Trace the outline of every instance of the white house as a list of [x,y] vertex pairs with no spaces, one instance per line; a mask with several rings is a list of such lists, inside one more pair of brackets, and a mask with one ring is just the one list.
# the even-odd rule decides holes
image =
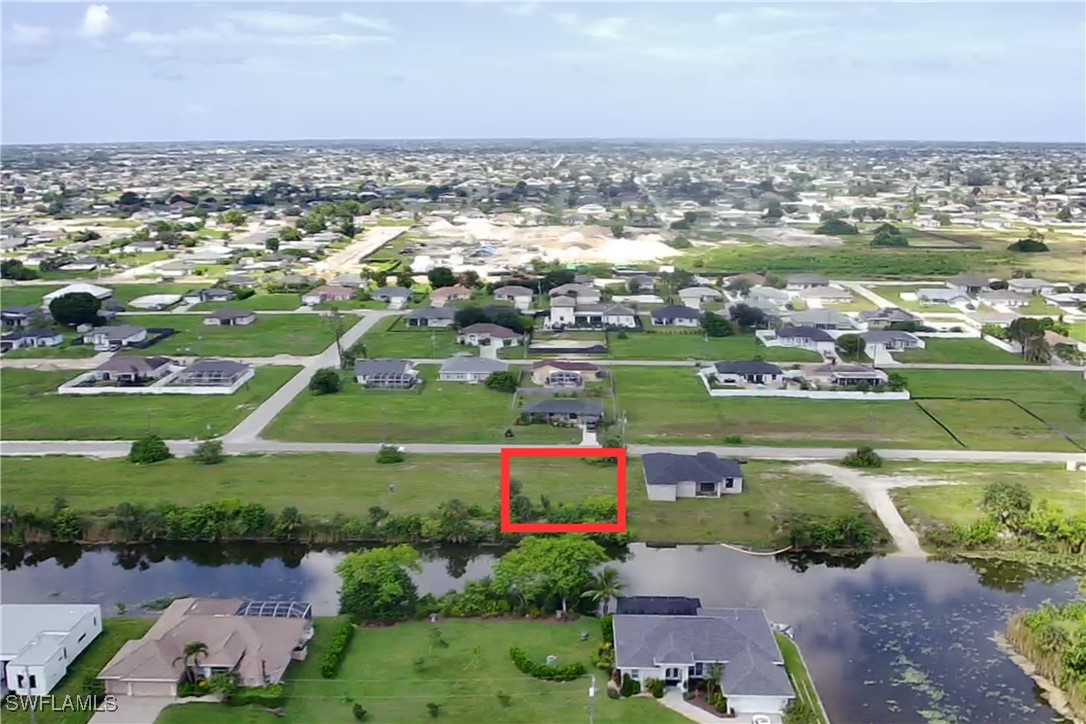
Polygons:
[[6,688],[19,695],[47,695],[65,675],[70,664],[102,631],[101,606],[94,604],[0,604],[0,665],[3,669]]
[[466,382],[470,384],[484,383],[490,375],[496,372],[504,372],[508,370],[508,364],[495,360],[470,356],[454,356],[443,363],[439,371],[439,382]]
[[747,361],[719,362],[701,369],[698,373],[703,379],[715,381],[719,384],[736,386],[755,385],[778,385],[784,380],[784,373],[781,368],[770,363],[758,360]]
[[619,304],[583,304],[569,297],[556,297],[552,299],[550,312],[545,324],[548,328],[563,327],[614,327],[635,328],[637,324],[637,313],[632,309]]
[[145,341],[147,337],[147,329],[131,325],[100,326],[95,328],[83,335],[84,344],[93,345],[95,349],[101,351],[108,350],[114,347],[123,347]]
[[699,452],[691,455],[666,453],[649,453],[642,456],[642,461],[648,498],[653,501],[673,501],[679,498],[708,497],[719,498],[723,494],[736,494],[742,492],[743,479],[740,463],[733,459],[722,459],[710,452]]
[[912,333],[898,330],[874,330],[858,335],[865,343],[865,353],[872,359],[876,359],[877,351],[893,352],[914,349],[924,349],[926,345],[925,341]]
[[515,346],[520,343],[523,335],[500,325],[489,323],[476,323],[461,329],[457,337],[457,343],[473,346],[492,346],[496,347]]
[[794,347],[814,351],[824,356],[831,356],[835,355],[836,345],[834,337],[825,330],[812,327],[796,326],[785,326],[775,330],[759,330],[754,334],[767,346]]
[[700,309],[702,304],[708,301],[718,300],[722,298],[721,292],[708,287],[690,287],[679,290],[678,295],[683,306],[696,309]]
[[718,684],[732,711],[748,722],[754,714],[772,715],[777,721],[795,694],[784,664],[784,660],[765,612],[761,609],[728,609],[699,607],[694,615],[662,615],[616,614],[613,619],[615,665],[620,673],[644,684],[649,679],[659,680],[682,691],[692,690],[696,682],[715,674],[713,664],[722,664]]
[[518,310],[525,311],[530,308],[533,298],[533,292],[530,288],[514,285],[510,285],[495,289],[493,293],[495,300],[512,302]]
[[43,296],[43,306],[47,306],[55,299],[69,294],[78,293],[86,293],[91,295],[100,300],[106,299],[112,296],[112,290],[92,284],[79,282],[67,285],[51,292]]
[[702,313],[699,309],[681,306],[666,306],[652,310],[650,314],[651,324],[655,326],[667,326],[698,327],[701,321]]
[[549,291],[549,295],[552,300],[562,297],[571,297],[575,299],[578,304],[592,304],[599,303],[601,299],[601,294],[599,289],[591,285],[585,284],[570,283],[558,286]]

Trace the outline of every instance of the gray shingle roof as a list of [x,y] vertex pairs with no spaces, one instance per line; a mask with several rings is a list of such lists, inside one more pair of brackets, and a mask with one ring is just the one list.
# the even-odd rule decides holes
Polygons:
[[642,456],[642,460],[646,481],[650,485],[674,485],[683,481],[706,482],[717,482],[726,478],[742,478],[742,470],[739,462],[733,459],[722,459],[710,452],[699,452],[692,455],[665,453],[649,453]]
[[794,693],[783,664],[783,659],[764,612],[760,609],[703,609],[695,616],[669,616],[615,615],[613,622],[616,663],[619,668],[654,668],[662,664],[724,663],[722,687],[727,696],[771,696],[792,697]]
[[651,315],[653,319],[661,320],[688,319],[700,320],[702,316],[702,311],[679,305],[672,305],[659,308],[652,310]]
[[208,316],[215,319],[222,320],[243,319],[251,316],[255,316],[255,312],[248,310],[244,310],[232,308],[224,308],[212,311]]
[[381,287],[373,291],[370,296],[374,299],[381,300],[385,300],[393,298],[409,298],[411,294],[410,290],[400,287]]
[[892,341],[902,341],[915,342],[919,340],[916,336],[908,332],[896,330],[876,330],[863,333],[859,335],[866,343],[882,343]]
[[470,356],[457,356],[446,360],[440,368],[440,373],[489,373],[507,371],[508,364],[493,360]]
[[776,330],[776,336],[780,338],[806,338],[816,342],[831,342],[835,339],[824,330],[819,329],[807,326],[785,326]]
[[464,328],[460,332],[461,335],[467,335],[488,336],[500,339],[512,339],[521,337],[523,335],[500,325],[489,323],[476,323]]
[[717,372],[727,374],[727,373],[743,375],[774,375],[778,376],[783,375],[783,371],[777,366],[763,361],[755,360],[749,361],[719,362],[714,365]]
[[96,371],[126,373],[149,373],[173,362],[170,358],[155,356],[142,357],[136,356],[123,356],[119,355],[110,358],[96,368]]
[[442,319],[451,320],[455,318],[456,309],[451,307],[428,307],[414,310],[405,315],[409,319],[425,319],[429,320]]

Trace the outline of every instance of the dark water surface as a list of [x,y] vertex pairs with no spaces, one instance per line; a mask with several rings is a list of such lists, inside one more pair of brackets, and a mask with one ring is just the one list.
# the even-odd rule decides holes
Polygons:
[[[1065,572],[994,561],[951,563],[891,557],[849,561],[751,557],[716,547],[650,548],[636,543],[624,559],[615,562],[630,594],[699,596],[706,605],[764,607],[774,622],[791,624],[834,724],[937,722],[1039,723],[1062,720],[1039,698],[1039,689],[996,646],[991,637],[1003,630],[1013,610],[1074,597],[1076,582]],[[85,549],[73,547],[4,548],[0,592],[3,602],[98,602],[111,614],[120,601],[135,615],[141,602],[183,595],[309,600],[318,615],[335,614],[338,582],[334,569],[346,552],[265,545],[232,546],[174,545]],[[438,594],[488,574],[497,554],[485,549],[444,549],[424,550],[423,572],[416,578],[421,592]]]

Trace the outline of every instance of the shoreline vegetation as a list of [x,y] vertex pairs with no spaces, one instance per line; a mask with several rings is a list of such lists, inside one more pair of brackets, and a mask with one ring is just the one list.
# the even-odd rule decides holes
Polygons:
[[1007,629],[1006,638],[1011,647],[1031,664],[1040,675],[1052,682],[1064,698],[1066,705],[1077,719],[1086,721],[1086,600],[1064,605],[1047,605],[1033,611],[1021,612],[1012,617]]

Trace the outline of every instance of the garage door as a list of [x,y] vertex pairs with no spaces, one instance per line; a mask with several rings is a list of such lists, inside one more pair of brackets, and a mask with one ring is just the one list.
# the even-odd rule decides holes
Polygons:
[[131,682],[131,696],[173,696],[175,692],[175,685],[171,682]]

